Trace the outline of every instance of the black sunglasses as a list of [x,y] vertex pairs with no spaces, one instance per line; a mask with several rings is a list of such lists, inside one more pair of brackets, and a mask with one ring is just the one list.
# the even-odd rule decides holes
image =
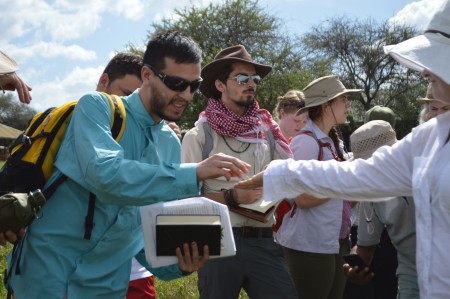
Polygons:
[[234,77],[228,79],[235,79],[239,85],[243,85],[248,83],[250,79],[251,77],[255,84],[259,84],[261,80],[261,78],[259,75],[255,74],[255,75],[242,74],[238,74]]
[[164,73],[156,68],[148,64],[144,64],[148,67],[153,71],[156,76],[160,78],[163,83],[170,89],[177,92],[181,92],[185,91],[187,87],[190,87],[190,92],[192,93],[196,92],[199,88],[201,83],[203,80],[202,78],[196,79],[198,80],[191,81],[178,77],[173,76],[169,76]]

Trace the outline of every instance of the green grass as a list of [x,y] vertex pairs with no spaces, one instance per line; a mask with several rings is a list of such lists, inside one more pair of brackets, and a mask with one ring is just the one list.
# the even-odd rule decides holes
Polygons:
[[[192,275],[178,279],[170,281],[162,281],[155,278],[155,285],[158,299],[195,299],[199,298],[197,287],[197,273],[192,274]],[[3,285],[4,272],[6,268],[6,255],[12,247],[10,243],[7,247],[0,246],[0,277],[1,281],[0,286],[0,298],[6,298],[6,291]],[[249,298],[245,292],[241,291],[238,299],[247,299]]]
[[[192,275],[182,278],[170,281],[162,281],[155,278],[155,286],[158,299],[198,299],[199,295],[197,287],[197,273],[192,274]],[[248,299],[248,296],[243,289],[239,295],[239,299]]]
[[6,256],[8,252],[12,249],[12,245],[10,244],[9,243],[6,247],[2,246],[0,246],[0,298],[6,298],[6,295],[7,293],[5,289],[3,284],[4,274],[6,267]]

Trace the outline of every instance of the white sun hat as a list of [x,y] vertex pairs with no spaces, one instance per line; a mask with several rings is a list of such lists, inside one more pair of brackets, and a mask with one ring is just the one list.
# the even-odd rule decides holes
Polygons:
[[6,74],[16,72],[19,68],[17,63],[11,58],[1,51],[0,52],[0,74]]
[[449,63],[450,51],[450,1],[445,1],[432,18],[424,33],[423,34],[395,45],[384,46],[385,53],[390,55],[401,64],[411,69],[421,72],[425,69],[430,71],[448,84],[450,84],[450,67]]

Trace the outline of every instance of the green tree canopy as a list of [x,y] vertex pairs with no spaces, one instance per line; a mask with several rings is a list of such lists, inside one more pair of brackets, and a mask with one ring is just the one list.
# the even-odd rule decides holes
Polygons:
[[4,124],[11,127],[21,130],[25,129],[27,125],[29,120],[38,112],[31,107],[22,103],[15,99],[11,93],[4,95],[0,95],[0,123]]
[[[257,0],[225,0],[220,3],[212,3],[203,8],[190,7],[175,11],[173,17],[164,19],[159,23],[152,24],[153,29],[149,33],[150,37],[155,31],[173,29],[187,33],[198,43],[203,52],[203,65],[209,63],[221,49],[234,45],[241,44],[245,46],[255,62],[266,64],[273,66],[273,70],[262,82],[258,88],[257,97],[261,107],[272,111],[276,104],[277,97],[283,94],[290,89],[301,89],[317,75],[328,73],[330,68],[326,60],[311,64],[304,64],[301,58],[299,43],[300,39],[294,35],[289,35],[284,32],[284,24],[276,17],[260,6]],[[206,100],[203,96],[198,94],[186,111],[179,125],[185,130],[191,128],[198,115],[206,107]]]
[[400,65],[392,58],[384,53],[383,46],[401,42],[418,34],[417,30],[413,27],[402,25],[391,24],[387,21],[378,23],[371,19],[366,20],[350,19],[346,17],[337,17],[328,20],[312,28],[303,38],[303,47],[308,59],[319,59],[324,56],[333,60],[332,65],[333,73],[338,75],[347,88],[358,88],[363,89],[364,97],[357,97],[359,101],[353,101],[353,109],[357,119],[362,119],[362,113],[377,104],[391,107],[400,119],[408,119],[417,117],[417,107],[413,100],[423,92],[425,84],[419,73],[408,69]]

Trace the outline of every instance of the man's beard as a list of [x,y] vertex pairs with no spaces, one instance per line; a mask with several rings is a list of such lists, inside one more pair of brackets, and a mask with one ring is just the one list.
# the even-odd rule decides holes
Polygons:
[[255,100],[255,96],[253,95],[249,95],[245,96],[245,95],[238,101],[236,101],[236,104],[242,107],[243,107],[247,108],[251,106]]
[[255,100],[255,98],[252,94],[251,96],[244,96],[242,99],[242,101],[238,101],[237,104],[243,107],[247,108],[251,106]]
[[177,122],[182,117],[181,113],[180,116],[170,116],[165,113],[164,112],[165,108],[172,102],[172,100],[167,103],[163,100],[160,99],[164,96],[157,92],[155,92],[152,96],[151,106],[150,109],[152,113],[156,115],[160,118],[169,121]]

